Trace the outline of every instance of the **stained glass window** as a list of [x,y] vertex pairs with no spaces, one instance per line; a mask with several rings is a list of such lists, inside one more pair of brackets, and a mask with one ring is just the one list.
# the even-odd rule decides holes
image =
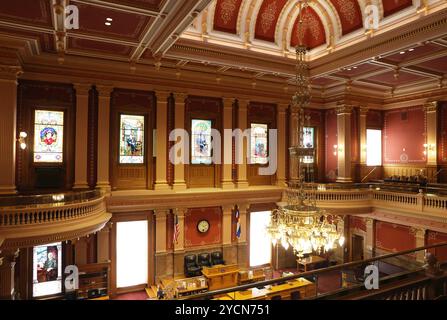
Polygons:
[[193,119],[191,129],[192,133],[192,137],[191,150],[192,151],[191,162],[193,164],[212,164],[212,156],[211,154],[212,150],[211,139],[211,134],[212,124],[211,120],[205,120]]
[[144,131],[145,121],[144,116],[130,115],[120,115],[120,154],[119,162],[122,164],[140,164],[144,163]]
[[268,164],[268,141],[267,143],[268,135],[268,124],[259,124],[251,123],[251,164]]
[[[303,129],[304,133],[303,140],[303,144],[305,148],[315,148],[314,135],[314,128],[312,127],[304,127]],[[304,163],[310,163],[308,164],[314,163],[314,157],[312,156],[305,156],[303,160]]]
[[62,292],[62,242],[33,247],[33,297],[47,296],[57,294]]
[[34,133],[34,162],[49,163],[63,163],[63,146],[64,112],[60,111],[35,110]]

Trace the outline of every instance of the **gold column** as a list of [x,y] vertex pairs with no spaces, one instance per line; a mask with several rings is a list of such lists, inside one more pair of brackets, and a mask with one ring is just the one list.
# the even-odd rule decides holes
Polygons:
[[[247,171],[247,166],[248,168],[247,159],[247,151],[249,147],[247,139],[243,138],[242,143],[242,163],[238,164],[237,177],[237,188],[248,188]],[[238,110],[238,124],[237,128],[243,132],[247,129],[248,113],[248,108],[249,100],[240,100]]]
[[364,107],[361,107],[360,110],[359,130],[360,132],[360,165],[365,166],[367,162],[367,157],[366,159],[367,151],[367,137],[366,133],[367,129],[366,120],[367,120],[368,108]]
[[109,179],[109,161],[110,157],[109,150],[110,121],[110,108],[111,94],[114,87],[98,85],[97,90],[99,95],[98,108],[98,141],[97,172],[97,186],[107,192],[111,190]]
[[[10,66],[0,65],[0,115],[0,165],[1,169],[0,180],[0,194],[12,194],[16,193],[15,177],[16,171],[16,150],[18,143],[17,144],[16,127],[17,123],[16,119],[17,113],[17,78],[22,72],[21,67],[17,66]],[[33,142],[29,139],[30,134],[28,131],[28,137],[26,141],[29,149]]]
[[[296,106],[291,106],[291,111],[289,121],[289,136],[290,146],[299,146],[299,134],[298,130],[299,114],[299,108]],[[289,176],[291,181],[297,181],[299,177],[298,168],[298,158],[294,156],[289,156]]]
[[364,257],[365,259],[374,257],[373,256],[373,254],[375,249],[375,245],[374,241],[375,237],[375,220],[371,218],[367,218],[365,219],[366,225],[366,237],[364,247],[365,245],[364,252]]
[[167,221],[167,215],[169,214],[169,210],[167,209],[156,209],[155,211],[156,227],[156,254],[161,253],[166,253],[167,248],[166,243],[167,245],[167,227],[166,229]]
[[278,156],[277,163],[277,185],[281,187],[286,187],[286,158],[288,154],[286,147],[286,138],[287,140],[286,131],[286,112],[289,104],[279,104],[277,109],[278,129],[277,138],[278,136],[277,147],[277,158]]
[[89,96],[89,91],[92,85],[86,84],[73,84],[76,91],[76,119],[75,164],[75,178],[74,189],[88,189],[87,174],[87,158],[88,136],[88,118]]
[[[223,118],[223,122],[224,132],[222,132],[224,138],[223,145],[223,168],[222,189],[233,189],[234,185],[232,175],[232,135],[226,135],[225,130],[233,129],[233,110],[234,98],[223,98],[224,107]],[[229,148],[225,148],[228,143]],[[226,141],[227,138],[230,141]]]
[[[412,231],[415,237],[415,246],[416,248],[425,246],[425,241],[426,229],[424,228],[411,228],[411,233]],[[423,263],[425,260],[425,250],[420,250],[416,252],[416,260]]]
[[112,226],[112,222],[108,222],[104,227],[104,228],[97,232],[97,257],[98,263],[110,261],[110,233]]
[[[182,93],[175,93],[175,129],[185,129],[185,104],[186,94]],[[185,164],[181,163],[174,166],[174,183],[173,190],[184,190],[187,188],[185,180]],[[185,141],[185,146],[188,145]]]
[[342,105],[337,108],[337,123],[338,145],[338,176],[336,181],[343,183],[348,183],[352,182],[351,171],[351,126],[352,106]]
[[14,299],[15,293],[15,271],[16,259],[19,253],[19,249],[14,250],[6,250],[0,252],[0,300],[10,300]]
[[233,205],[225,205],[227,206],[222,206],[223,213],[222,230],[222,240],[223,246],[227,246],[231,245],[232,241],[232,223]]
[[157,99],[157,122],[156,145],[156,175],[155,190],[166,190],[171,189],[167,182],[167,165],[168,153],[167,149],[168,133],[167,127],[168,103],[169,92],[156,91]]
[[430,102],[425,105],[426,118],[427,122],[427,141],[426,139],[427,146],[426,150],[427,154],[426,156],[427,160],[427,166],[437,166],[437,102]]

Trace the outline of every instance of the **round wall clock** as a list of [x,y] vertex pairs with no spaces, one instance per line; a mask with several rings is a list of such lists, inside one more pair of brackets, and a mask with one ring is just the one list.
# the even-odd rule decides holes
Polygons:
[[197,225],[197,228],[200,233],[206,233],[209,229],[210,225],[208,221],[206,220],[200,220]]

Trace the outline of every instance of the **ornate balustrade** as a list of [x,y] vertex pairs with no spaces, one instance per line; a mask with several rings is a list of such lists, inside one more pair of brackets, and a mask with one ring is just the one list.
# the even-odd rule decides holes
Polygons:
[[[15,205],[5,206],[0,206],[0,247],[5,248],[10,247],[14,248],[31,246],[42,243],[46,243],[54,241],[61,241],[85,235],[101,229],[110,218],[111,214],[107,213],[104,197],[98,192],[89,192],[88,194],[80,192],[65,195],[45,196],[33,196],[17,197]],[[37,204],[30,204],[33,197],[35,197]],[[45,200],[41,199],[46,196]]]

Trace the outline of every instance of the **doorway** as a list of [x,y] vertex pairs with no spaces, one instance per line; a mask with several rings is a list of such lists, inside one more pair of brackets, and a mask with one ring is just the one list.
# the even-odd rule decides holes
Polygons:
[[364,240],[363,236],[357,235],[353,235],[352,238],[352,245],[351,260],[354,261],[363,260],[364,258]]

